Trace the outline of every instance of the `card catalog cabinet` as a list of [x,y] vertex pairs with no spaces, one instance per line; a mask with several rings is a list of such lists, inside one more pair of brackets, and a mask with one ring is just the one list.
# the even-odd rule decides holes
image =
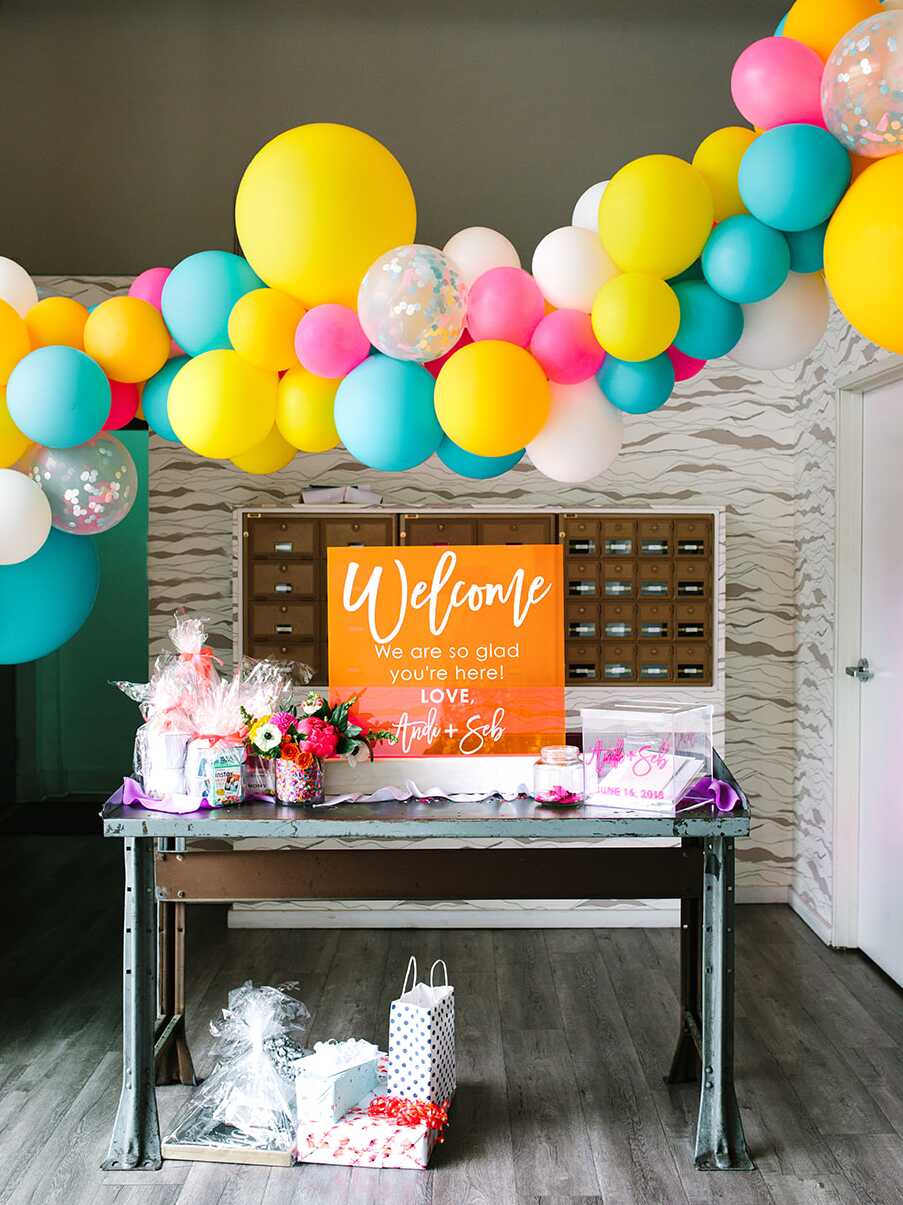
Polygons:
[[561,543],[564,556],[565,682],[575,685],[712,685],[714,665],[714,522],[707,515],[530,513],[524,514],[426,513],[275,514],[245,513],[243,528],[243,650],[253,656],[303,660],[314,667],[316,683],[327,682],[326,550],[330,547],[393,545],[421,546]]

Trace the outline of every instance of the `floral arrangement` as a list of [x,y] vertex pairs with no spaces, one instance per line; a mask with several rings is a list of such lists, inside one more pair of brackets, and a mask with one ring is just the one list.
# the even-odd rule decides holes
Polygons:
[[302,769],[333,756],[343,756],[351,763],[361,759],[365,753],[372,761],[374,745],[381,742],[396,743],[398,738],[391,730],[373,727],[367,718],[353,710],[359,696],[352,696],[342,702],[333,704],[316,692],[310,692],[299,708],[291,706],[256,719],[246,713],[242,715],[247,725],[246,743],[252,754],[263,758],[291,761]]

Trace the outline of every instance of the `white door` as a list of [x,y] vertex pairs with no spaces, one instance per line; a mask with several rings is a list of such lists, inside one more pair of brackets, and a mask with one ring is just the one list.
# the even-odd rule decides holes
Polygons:
[[863,397],[862,657],[867,658],[873,677],[861,683],[860,829],[859,834],[859,947],[898,983],[903,984],[903,626],[903,379],[870,390]]

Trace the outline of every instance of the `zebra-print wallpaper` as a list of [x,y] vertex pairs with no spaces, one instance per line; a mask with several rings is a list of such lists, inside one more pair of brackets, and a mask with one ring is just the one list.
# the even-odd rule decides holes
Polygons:
[[[753,835],[738,853],[739,898],[789,899],[824,936],[831,925],[832,750],[835,380],[877,354],[835,313],[826,339],[812,360],[789,370],[761,373],[719,360],[680,387],[662,412],[629,418],[623,452],[602,478],[583,486],[557,486],[523,462],[497,482],[469,483],[453,477],[434,460],[419,469],[398,475],[372,473],[340,450],[316,456],[300,455],[285,472],[254,479],[229,466],[201,462],[181,448],[151,437],[149,563],[152,655],[161,648],[171,610],[183,603],[213,617],[212,644],[228,654],[231,649],[231,515],[237,507],[272,506],[296,499],[302,485],[362,483],[375,489],[387,504],[412,507],[482,504],[569,508],[592,506],[724,506],[726,514],[725,756],[750,796],[755,816]],[[45,278],[39,282],[43,293],[67,293],[90,304],[127,286],[127,278]]]

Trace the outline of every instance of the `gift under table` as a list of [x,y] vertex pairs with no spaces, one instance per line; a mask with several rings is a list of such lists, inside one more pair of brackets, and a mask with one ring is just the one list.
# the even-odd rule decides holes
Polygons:
[[[701,1079],[695,1166],[709,1170],[752,1169],[734,1088],[734,842],[750,832],[749,804],[717,754],[715,773],[738,790],[741,802],[728,814],[706,805],[672,816],[613,815],[589,806],[554,810],[527,799],[462,803],[447,800],[343,804],[330,808],[298,810],[260,803],[174,816],[123,805],[118,791],[103,809],[103,835],[123,839],[125,866],[123,1001],[124,1054],[121,1095],[105,1169],[157,1169],[162,1163],[154,1084],[195,1081],[185,1034],[184,965],[186,906],[193,903],[319,899],[395,899],[402,881],[405,899],[533,899],[541,882],[543,898],[681,899],[680,1010],[677,1045],[667,1081],[675,1083]],[[391,848],[391,841],[434,838],[518,838],[519,848]],[[244,849],[227,845],[228,840],[246,838],[342,838],[351,848]],[[353,840],[388,842],[382,848],[354,849]],[[612,838],[631,838],[630,847],[606,845]],[[574,842],[547,848],[529,842]],[[210,839],[225,838],[223,847],[210,848]],[[678,839],[662,848],[660,838]]]

